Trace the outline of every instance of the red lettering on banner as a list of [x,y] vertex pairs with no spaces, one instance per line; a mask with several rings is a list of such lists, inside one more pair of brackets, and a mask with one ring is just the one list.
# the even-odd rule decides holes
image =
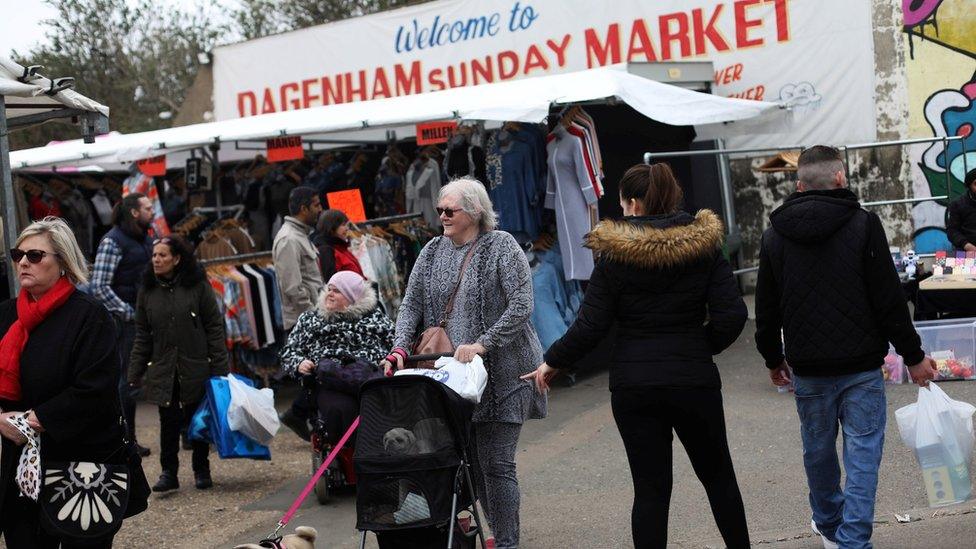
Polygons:
[[[503,80],[514,78],[519,72],[519,57],[515,52],[507,50],[499,53],[498,56],[499,78]],[[506,61],[508,61],[508,67],[506,67]]]
[[547,46],[557,55],[557,65],[563,68],[566,64],[566,58],[565,53],[571,39],[571,34],[566,34],[560,44],[558,44],[554,41],[550,39],[546,41]]
[[412,62],[409,75],[404,71],[403,65],[399,64],[395,65],[394,70],[395,85],[396,95],[405,95],[417,93],[421,93],[422,89],[422,66],[420,60]]
[[706,40],[711,43],[717,52],[725,52],[731,49],[721,32],[716,28],[716,24],[724,8],[725,4],[717,4],[707,24],[704,24],[703,10],[699,8],[692,11],[692,15],[695,43],[695,55],[703,55],[707,53],[707,47]]
[[474,59],[471,62],[472,78],[474,86],[475,85],[494,82],[494,64],[492,56],[486,56],[483,65],[480,60]]
[[[254,92],[249,91],[247,92],[242,92],[238,93],[238,111],[240,117],[251,116],[256,115],[257,104],[257,100]],[[245,100],[247,100],[250,108],[245,108]]]
[[446,143],[456,132],[458,125],[456,121],[443,121],[439,122],[432,122],[416,124],[416,137],[418,146],[422,146]]
[[363,101],[368,100],[368,89],[365,70],[360,70],[358,73],[358,87],[354,87],[353,81],[354,73],[345,73],[344,77],[347,94],[347,101],[355,101],[354,96],[359,96],[359,100]]
[[743,92],[728,95],[728,97],[742,99],[761,101],[764,99],[765,90],[765,86],[761,85],[757,85]]
[[[299,93],[299,85],[293,82],[285,84],[280,87],[280,107],[282,111],[287,110],[296,110],[301,108],[301,101],[297,96],[298,91]],[[296,95],[292,95],[293,92]]]
[[274,101],[270,88],[266,88],[263,99],[262,110],[261,114],[276,112]]
[[734,5],[735,18],[736,24],[736,45],[738,49],[755,46],[760,46],[764,44],[763,38],[749,39],[749,30],[754,27],[760,27],[764,24],[762,19],[747,19],[747,9],[759,4],[764,0],[737,0]]
[[440,91],[448,88],[442,78],[443,70],[438,68],[431,71],[428,76],[428,82],[433,87],[432,91]]
[[627,62],[632,62],[638,54],[642,54],[644,60],[651,62],[657,61],[657,55],[650,37],[645,20],[639,19],[634,21],[632,26],[627,57]]
[[587,56],[587,64],[588,68],[592,68],[609,64],[621,63],[619,23],[613,23],[608,28],[606,42],[602,44],[595,30],[591,28],[585,29],[585,41]]
[[339,104],[345,102],[345,98],[343,80],[341,75],[336,75],[334,79],[326,76],[321,78],[322,96],[323,105]]
[[301,86],[302,90],[302,104],[303,108],[314,106],[313,101],[319,102],[321,99],[320,95],[313,95],[310,88],[315,84],[319,83],[319,80],[315,79],[302,80]]
[[[788,0],[773,0],[776,18],[777,38],[777,42],[784,42],[790,40],[790,30],[788,8]],[[766,0],[764,1],[768,2],[771,0]]]
[[391,97],[389,85],[385,71],[382,67],[378,67],[375,72],[373,89],[371,99],[383,98],[387,98]]
[[[691,41],[689,37],[689,24],[687,14],[679,12],[660,16],[659,21],[659,29],[661,44],[662,56],[662,60],[668,60],[673,58],[671,49],[673,41],[678,41],[680,46],[680,58],[691,57]],[[677,29],[672,30],[672,20],[678,23]]]
[[[448,84],[450,88],[461,87],[466,86],[468,78],[466,67],[466,63],[462,62],[460,66],[456,68],[453,64],[447,67]],[[456,78],[455,76],[456,72],[460,75]]]
[[537,45],[531,45],[527,52],[525,65],[522,73],[527,75],[534,69],[548,70],[549,65],[547,60]]

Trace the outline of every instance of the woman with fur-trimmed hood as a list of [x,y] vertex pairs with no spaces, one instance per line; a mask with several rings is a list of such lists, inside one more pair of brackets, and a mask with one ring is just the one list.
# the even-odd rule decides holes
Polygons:
[[[300,315],[281,353],[281,362],[284,372],[297,377],[315,373],[317,364],[324,359],[334,359],[342,362],[358,360],[370,364],[379,364],[393,343],[394,325],[379,306],[376,292],[362,276],[352,271],[340,271],[332,276],[320,296],[316,307]],[[358,413],[358,400],[353,396],[319,386],[317,399],[319,412],[326,420],[328,433],[331,438],[338,439],[352,423]]]
[[635,547],[665,547],[672,478],[672,430],[678,434],[705,489],[720,531],[729,549],[750,546],[745,514],[728,447],[719,372],[712,358],[732,344],[742,331],[748,314],[731,269],[720,248],[724,232],[720,219],[707,209],[693,216],[679,209],[683,194],[669,166],[662,164],[633,166],[620,181],[620,198],[626,219],[601,223],[587,238],[587,244],[599,257],[575,324],[545,354],[545,363],[524,379],[534,379],[542,391],[561,368],[568,367],[595,347],[614,323],[619,324],[610,373],[611,407],[630,462],[635,494],[632,516],[632,531]]

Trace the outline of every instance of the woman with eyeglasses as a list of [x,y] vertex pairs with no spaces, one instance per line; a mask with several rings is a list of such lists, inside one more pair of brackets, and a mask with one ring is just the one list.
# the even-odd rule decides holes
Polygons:
[[[510,233],[496,230],[496,213],[483,184],[472,178],[461,178],[441,188],[437,210],[445,234],[429,242],[422,251],[410,276],[408,286],[397,318],[395,348],[384,362],[385,368],[403,368],[404,360],[426,329],[444,324],[457,360],[467,363],[477,354],[484,360],[489,376],[487,387],[474,412],[476,448],[476,480],[498,548],[513,548],[519,545],[519,492],[515,463],[515,452],[523,421],[545,416],[545,396],[536,394],[531,383],[519,379],[520,375],[533,371],[542,358],[541,346],[530,320],[533,307],[532,276],[526,255]],[[451,314],[444,315],[457,287]]]
[[[0,304],[0,437],[0,529],[7,547],[78,547],[78,540],[45,530],[38,499],[44,476],[39,463],[66,462],[130,465],[130,516],[145,508],[148,489],[137,454],[126,442],[118,385],[120,366],[116,345],[116,324],[100,302],[74,288],[88,280],[88,265],[70,227],[61,219],[50,216],[25,228],[10,251],[20,289],[18,296]],[[85,547],[111,547],[113,534],[89,541]],[[75,518],[84,521],[91,519],[91,510],[81,508]]]
[[[153,242],[151,269],[145,271],[136,306],[136,334],[129,370],[129,384],[142,388],[145,399],[159,407],[160,429],[160,460],[162,472],[152,491],[165,492],[179,488],[178,470],[179,466],[180,431],[187,428],[204,395],[209,377],[225,375],[229,372],[223,317],[219,309],[216,296],[202,268],[197,264],[190,245],[180,237],[168,236]],[[209,489],[213,484],[208,460],[209,446],[207,442],[192,440],[192,466],[196,489]]]

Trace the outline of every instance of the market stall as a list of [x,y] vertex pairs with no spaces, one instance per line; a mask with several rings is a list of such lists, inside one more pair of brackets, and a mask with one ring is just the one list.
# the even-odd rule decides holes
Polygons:
[[[66,119],[79,124],[84,138],[78,146],[83,147],[94,140],[95,135],[108,132],[109,108],[69,89],[74,85],[74,78],[46,78],[40,74],[38,66],[25,67],[4,56],[0,56],[0,175],[2,186],[5,249],[10,249],[18,233],[14,204],[14,191],[12,182],[8,132],[46,122]],[[4,253],[4,263],[8,266],[6,273],[10,295],[14,295],[16,284]]]

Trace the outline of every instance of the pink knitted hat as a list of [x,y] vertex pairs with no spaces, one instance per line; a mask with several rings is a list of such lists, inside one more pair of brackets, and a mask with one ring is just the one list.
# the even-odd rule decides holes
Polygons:
[[352,271],[339,271],[330,278],[328,285],[333,286],[352,304],[358,301],[364,294],[366,287],[365,279],[360,275]]

